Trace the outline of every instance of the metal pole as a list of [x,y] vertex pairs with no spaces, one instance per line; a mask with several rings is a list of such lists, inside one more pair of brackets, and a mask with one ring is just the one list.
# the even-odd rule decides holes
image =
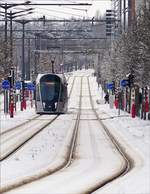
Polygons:
[[13,38],[12,25],[12,11],[10,11],[10,62],[12,68],[13,66]]
[[28,62],[26,66],[26,76],[27,80],[30,80],[30,55],[31,51],[30,44],[30,37],[28,40]]
[[[6,77],[8,73],[7,70],[7,4],[6,2],[4,7],[5,11],[5,44],[4,55],[5,61],[4,59],[5,65],[5,73]],[[8,107],[9,103],[8,96],[8,91],[6,91],[5,94],[5,101],[4,105],[5,105],[4,109],[5,113],[8,113],[9,111],[9,105]]]
[[5,11],[5,44],[7,44],[7,2],[4,7]]
[[[34,59],[34,80],[37,75],[37,52],[35,52]],[[37,50],[37,37],[35,33],[35,50]]]
[[54,60],[51,60],[52,66],[52,73],[55,73],[54,68]]
[[24,53],[24,43],[25,33],[24,29],[25,31],[25,23],[23,20],[22,25],[22,74],[21,78],[22,76],[22,81],[24,81],[25,77],[25,66]]
[[26,110],[26,104],[25,95],[25,91],[24,82],[26,74],[25,73],[26,70],[25,65],[25,47],[24,43],[25,37],[25,26],[26,22],[27,21],[23,20],[20,22],[22,25],[22,76],[21,74],[22,81],[22,85],[21,100],[21,110],[22,112],[25,108]]

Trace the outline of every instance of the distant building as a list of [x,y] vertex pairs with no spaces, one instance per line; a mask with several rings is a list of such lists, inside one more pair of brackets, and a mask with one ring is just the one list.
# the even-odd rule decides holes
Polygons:
[[120,21],[116,24],[115,29],[116,27],[115,31],[116,31],[115,33],[121,34],[123,32],[128,30],[131,25],[133,21],[141,6],[146,5],[146,2],[149,0],[112,0],[112,10],[114,10],[115,15],[115,19]]

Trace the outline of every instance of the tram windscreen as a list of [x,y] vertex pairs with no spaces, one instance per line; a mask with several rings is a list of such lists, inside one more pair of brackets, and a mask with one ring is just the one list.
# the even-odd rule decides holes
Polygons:
[[59,79],[56,77],[50,76],[48,77],[43,77],[43,79],[41,79],[40,84],[41,98],[43,103],[45,103],[45,109],[54,109],[56,108],[54,104],[57,102],[58,102],[59,99],[60,85],[61,84]]

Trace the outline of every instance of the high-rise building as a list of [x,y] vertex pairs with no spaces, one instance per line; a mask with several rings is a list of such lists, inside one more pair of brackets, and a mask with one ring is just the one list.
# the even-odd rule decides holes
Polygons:
[[135,17],[138,12],[138,11],[141,6],[146,4],[147,0],[111,0],[112,2],[112,10],[114,10],[115,15],[115,19],[118,20],[119,20],[116,31],[119,33],[121,33],[127,30],[131,26],[132,22],[133,21]]
[[133,19],[135,15],[135,0],[112,0],[112,9],[114,10],[116,18],[116,20],[119,20],[118,27],[118,32],[120,33],[127,30],[129,26],[130,26]]

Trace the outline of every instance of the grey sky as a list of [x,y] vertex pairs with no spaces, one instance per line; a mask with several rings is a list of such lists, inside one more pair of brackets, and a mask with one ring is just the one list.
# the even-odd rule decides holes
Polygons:
[[[48,18],[68,18],[73,16],[79,18],[88,17],[86,16],[91,17],[95,16],[96,11],[99,10],[101,14],[104,14],[106,9],[110,9],[111,5],[111,1],[109,0],[31,0],[32,3],[91,3],[94,5],[90,6],[36,6],[36,9],[34,10],[34,14],[31,15],[34,17],[40,17],[44,15]],[[7,3],[18,3],[25,2],[25,0],[4,0],[0,2]],[[14,9],[16,10],[16,9],[18,10],[26,7],[18,7]],[[27,7],[29,7],[28,5]]]

